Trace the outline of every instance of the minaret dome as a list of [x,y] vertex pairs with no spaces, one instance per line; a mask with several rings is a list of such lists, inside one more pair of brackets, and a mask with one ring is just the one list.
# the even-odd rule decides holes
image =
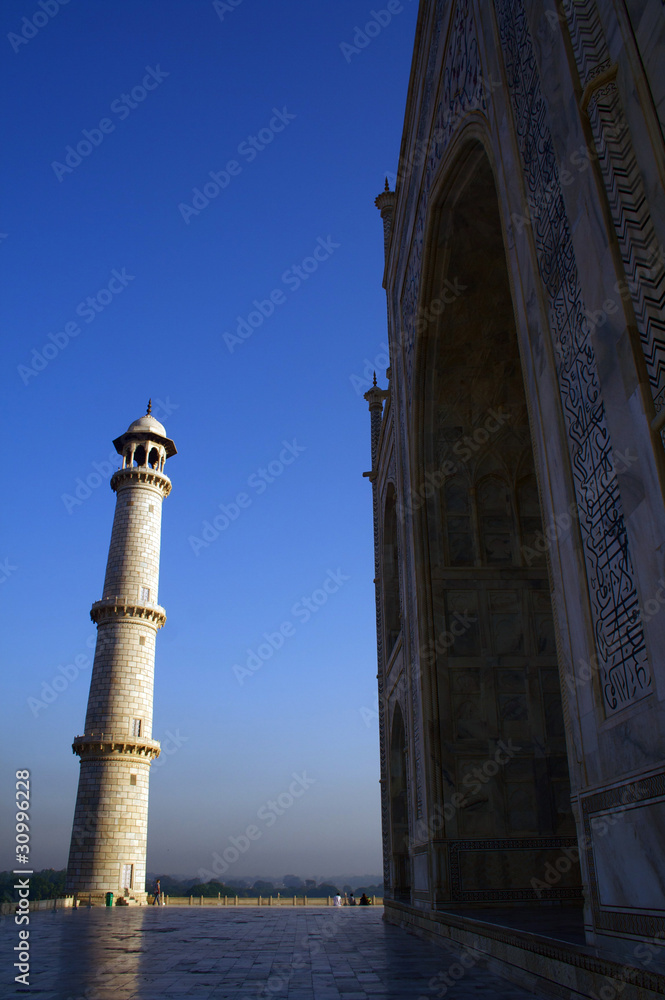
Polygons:
[[151,414],[151,404],[149,400],[147,413],[131,423],[126,432],[113,442],[117,452],[122,456],[123,460],[122,468],[134,467],[151,468],[161,472],[167,458],[176,454],[177,450],[173,441],[167,437],[165,427]]

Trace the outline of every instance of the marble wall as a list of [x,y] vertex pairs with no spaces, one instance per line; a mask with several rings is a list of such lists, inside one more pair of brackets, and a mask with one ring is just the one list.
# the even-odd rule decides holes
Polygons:
[[[566,0],[560,8],[540,0],[422,2],[393,204],[384,219],[391,369],[383,420],[373,426],[373,461],[386,872],[394,875],[389,784],[391,725],[398,705],[404,721],[409,871],[401,874],[400,895],[423,912],[458,901],[500,905],[574,898],[583,885],[588,942],[630,954],[636,938],[665,931],[662,887],[653,867],[663,870],[665,753],[663,642],[665,594],[663,486],[665,235],[662,51],[663,26],[648,1]],[[388,650],[384,633],[384,511],[390,490],[396,498],[401,632]]]

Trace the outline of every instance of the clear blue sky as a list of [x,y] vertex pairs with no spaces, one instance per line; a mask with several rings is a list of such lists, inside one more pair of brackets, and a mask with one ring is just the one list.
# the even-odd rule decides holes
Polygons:
[[[94,633],[88,610],[101,591],[115,498],[108,485],[112,440],[143,412],[149,395],[180,452],[166,465],[174,487],[164,506],[160,598],[169,620],[158,636],[154,734],[167,748],[151,777],[148,868],[193,874],[257,820],[258,810],[287,790],[297,772],[315,780],[275,822],[259,820],[262,835],[226,876],[380,872],[380,833],[373,563],[370,485],[361,473],[369,467],[369,416],[361,382],[370,368],[386,369],[382,226],[373,201],[397,163],[416,18],[417,2],[395,3],[353,53],[354,33],[387,5],[363,0],[236,0],[233,5],[202,0],[71,0],[55,9],[55,0],[6,0],[0,9],[4,111],[4,209],[0,225],[4,272],[4,525],[0,592],[5,621],[2,795],[11,803],[15,768],[32,770],[34,866],[62,868],[66,863],[79,769],[70,742],[83,729]],[[242,684],[233,669],[287,620],[295,633]],[[242,491],[252,502],[215,538],[202,528]],[[322,586],[332,571],[345,579],[308,621],[298,604]],[[279,467],[286,441],[295,460]],[[13,866],[9,850],[0,866]]]

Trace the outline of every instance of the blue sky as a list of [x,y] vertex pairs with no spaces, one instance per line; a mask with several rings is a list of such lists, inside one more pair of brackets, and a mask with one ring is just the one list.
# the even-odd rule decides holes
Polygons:
[[[69,0],[7,0],[0,9],[5,105],[4,207],[0,243],[4,264],[4,550],[0,551],[5,644],[3,789],[12,798],[14,769],[32,770],[34,866],[65,867],[78,777],[70,742],[83,728],[94,639],[89,605],[100,596],[114,505],[108,482],[114,438],[144,411],[148,396],[180,452],[166,464],[174,489],[164,506],[160,597],[169,617],[157,645],[154,734],[166,748],[151,778],[148,868],[195,874],[305,772],[312,781],[226,874],[320,874],[381,871],[371,491],[361,473],[369,467],[369,418],[361,384],[372,368],[386,369],[382,226],[373,200],[397,162],[417,11],[415,2],[370,5],[359,0],[212,3],[208,0]],[[248,677],[237,669],[286,621],[293,626],[283,644]],[[217,535],[206,526],[243,491],[252,501]],[[306,618],[302,605],[331,578],[329,598]]]

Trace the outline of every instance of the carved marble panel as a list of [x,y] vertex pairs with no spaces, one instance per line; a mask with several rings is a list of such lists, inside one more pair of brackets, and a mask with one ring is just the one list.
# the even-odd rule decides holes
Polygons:
[[[656,236],[644,183],[638,165],[616,80],[617,66],[613,68],[595,0],[564,0],[563,6],[567,19],[581,83],[587,94],[586,109],[592,129],[597,154],[627,279],[612,290],[612,296],[618,305],[621,298],[631,300],[641,340],[656,412],[662,411],[665,405],[665,253]],[[652,76],[652,84],[663,75]]]
[[[454,11],[450,40],[445,56],[431,132],[427,135],[424,128],[429,120],[427,111],[434,97],[435,75],[433,65],[429,66],[415,149],[414,163],[426,163],[421,184],[420,171],[409,165],[409,202],[413,205],[416,216],[413,239],[409,250],[403,294],[399,305],[407,391],[412,388],[416,320],[422,268],[423,243],[431,186],[443,152],[463,118],[472,110],[487,111],[486,84],[483,78],[478,47],[477,34],[470,0],[459,0]],[[438,38],[448,5],[447,0],[437,0],[434,16],[435,29],[430,50],[430,61],[438,57]]]
[[[524,838],[453,841],[449,843],[450,875],[453,899],[462,902],[535,899],[536,895],[530,881],[547,871],[547,865],[560,857],[563,850],[577,846],[574,838],[551,837],[534,839]],[[567,872],[563,873],[556,885],[545,891],[548,899],[577,898],[581,895],[579,869],[574,863]]]
[[550,328],[554,341],[558,377],[578,506],[596,644],[602,679],[601,687],[605,711],[609,716],[650,694],[651,680],[622,505],[587,314],[585,310],[567,217],[531,39],[522,0],[496,0],[501,43],[510,85],[510,98],[527,187],[540,276],[549,301]]

